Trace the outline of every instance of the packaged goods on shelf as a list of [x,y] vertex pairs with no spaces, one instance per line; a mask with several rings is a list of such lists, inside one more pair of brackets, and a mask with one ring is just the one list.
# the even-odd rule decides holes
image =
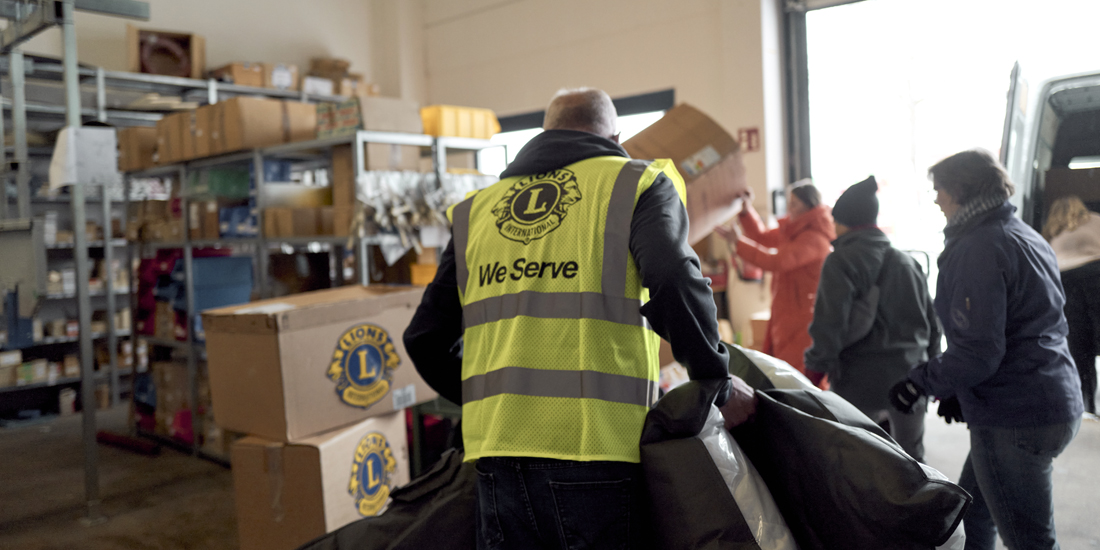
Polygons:
[[742,157],[740,144],[718,124],[700,111],[686,104],[681,104],[666,112],[662,118],[622,144],[632,158],[652,159],[663,158],[671,159],[687,184],[687,211],[690,222],[689,243],[695,244],[713,231],[714,227],[729,220],[740,206],[739,199],[749,187]]
[[166,31],[143,29],[127,24],[127,45],[128,71],[133,72],[202,79],[205,75],[205,42],[203,37],[197,34],[174,31]]
[[309,75],[314,76],[332,79],[340,79],[346,77],[349,73],[350,61],[338,58],[332,58],[318,57],[311,59],[310,66]]
[[155,127],[131,127],[118,129],[118,166],[120,171],[132,171],[143,170],[154,166],[156,161],[157,131]]
[[264,69],[261,63],[249,62],[234,62],[212,70],[209,77],[222,81],[242,86],[263,87],[265,78]]
[[357,96],[340,103],[318,103],[316,109],[317,137],[322,139],[332,137],[348,135],[360,130],[395,132],[422,133],[423,128],[418,105],[416,101],[385,97],[371,97]]
[[315,538],[364,517],[371,517],[384,512],[391,490],[409,482],[409,457],[405,415],[400,411],[375,417],[342,429],[288,443],[251,436],[238,440],[231,448],[237,520],[241,550],[293,550]]
[[328,78],[312,76],[304,76],[301,80],[302,91],[309,95],[320,95],[329,96],[336,95],[335,90],[336,86],[332,80]]
[[264,204],[270,207],[318,207],[331,205],[333,197],[331,187],[308,186],[296,183],[267,182],[264,186]]
[[299,73],[296,65],[280,63],[261,63],[263,78],[263,87],[284,90],[299,90]]
[[294,236],[293,213],[294,209],[286,207],[272,207],[264,209],[264,236],[270,238]]
[[15,385],[20,386],[48,381],[48,359],[36,359],[31,361],[25,362],[18,366]]
[[76,390],[72,388],[64,388],[59,391],[59,415],[64,416],[74,415],[76,411],[75,404],[77,396]]
[[223,427],[279,441],[291,441],[436,398],[435,392],[420,378],[405,352],[401,337],[421,299],[423,288],[371,285],[316,291],[203,312],[215,413]]
[[0,367],[9,367],[22,364],[23,360],[22,350],[12,350],[8,351],[0,352]]
[[62,375],[68,378],[80,376],[80,364],[78,356],[74,354],[68,354],[63,358],[62,367]]
[[316,124],[316,115],[314,107],[304,108],[297,102],[288,102],[261,98],[237,97],[215,104],[216,110],[220,112],[221,128],[221,148],[214,151],[215,153],[230,152],[278,144],[290,141],[292,136],[303,136],[307,127],[311,138]]
[[[156,397],[156,432],[190,444],[193,438],[191,415],[194,408],[191,404],[192,393],[188,373],[188,364],[183,361],[156,361],[151,366]],[[200,363],[198,370],[199,376],[197,383],[200,413],[210,409],[210,395],[208,379],[202,374],[206,371]]]
[[500,132],[500,126],[493,110],[470,107],[461,107],[446,105],[434,105],[421,108],[420,113],[425,134],[436,136],[448,136],[487,139]]

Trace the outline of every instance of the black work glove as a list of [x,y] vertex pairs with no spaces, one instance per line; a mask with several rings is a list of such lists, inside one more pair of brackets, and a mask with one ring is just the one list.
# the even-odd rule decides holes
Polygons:
[[906,414],[912,414],[919,400],[925,393],[923,389],[910,380],[906,379],[899,382],[890,389],[889,398],[892,405],[899,411]]
[[937,412],[939,416],[943,417],[947,424],[951,424],[952,422],[965,423],[962,412],[960,403],[957,397],[946,398],[940,400]]

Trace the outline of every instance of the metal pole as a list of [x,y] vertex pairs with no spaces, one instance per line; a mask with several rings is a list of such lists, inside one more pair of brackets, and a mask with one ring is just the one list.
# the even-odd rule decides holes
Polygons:
[[14,157],[17,168],[16,180],[17,190],[17,217],[23,219],[30,218],[30,194],[29,183],[30,177],[27,144],[27,133],[24,60],[21,48],[14,48],[10,55],[10,75],[13,92],[12,116],[15,146]]
[[[363,208],[358,199],[358,192],[359,180],[365,164],[364,152],[365,142],[361,133],[356,133],[352,158],[353,166],[353,187],[354,191],[352,199],[353,213],[357,219]],[[352,225],[356,227],[355,246],[358,272],[361,285],[366,286],[370,285],[370,249],[365,238],[363,225]]]
[[100,67],[96,69],[96,117],[98,122],[107,123],[106,104],[105,73],[104,68]]
[[0,220],[8,218],[8,187],[9,183],[7,178],[8,172],[8,160],[5,141],[5,125],[3,109],[0,107],[0,200]]
[[201,417],[199,413],[199,389],[198,354],[195,343],[195,313],[193,248],[190,235],[191,223],[190,208],[186,188],[186,167],[181,166],[179,172],[181,204],[183,215],[183,235],[184,243],[183,252],[186,304],[188,377],[190,392],[190,405],[192,425],[192,454],[197,456],[201,447],[200,439],[203,432]]
[[[85,210],[85,200],[83,184],[79,181],[70,186],[74,237],[74,252],[78,307],[81,372],[81,390],[85,479],[85,493],[87,504],[87,515],[82,521],[87,525],[97,524],[106,521],[100,510],[97,445],[96,440],[96,411],[97,405],[93,364],[90,299],[88,290],[89,274]],[[71,132],[81,127],[80,95],[78,79],[77,50],[74,22],[74,0],[63,0],[62,32],[64,49],[63,62],[63,71],[66,94],[66,123]],[[12,75],[21,73],[21,69]]]
[[209,79],[207,87],[207,98],[208,104],[212,105],[216,104],[218,101],[217,80],[213,79]]
[[103,185],[101,195],[102,199],[103,239],[104,251],[103,255],[104,273],[100,274],[104,277],[104,287],[106,294],[107,320],[108,324],[107,333],[107,340],[109,359],[109,369],[111,400],[112,406],[117,406],[120,398],[118,363],[118,341],[115,322],[116,311],[116,300],[114,284],[114,271],[113,266],[114,252],[112,242],[112,234],[111,203],[107,184]]
[[[136,290],[133,265],[133,256],[134,246],[127,238],[125,246],[125,254],[124,267],[127,277],[129,320],[130,364],[132,377],[131,390],[138,371],[138,350],[135,325],[136,315]],[[123,207],[120,228],[124,239],[128,232],[129,217],[131,208],[132,182],[131,178],[128,174],[123,176]],[[131,412],[133,412],[133,398],[130,399]],[[131,429],[136,429],[136,426],[131,426]]]
[[255,198],[255,203],[257,210],[257,221],[258,225],[257,238],[257,250],[256,261],[257,271],[255,278],[258,288],[258,295],[264,298],[270,297],[268,285],[269,253],[267,237],[264,233],[264,229],[266,213],[263,189],[265,183],[264,170],[264,160],[260,150],[256,148],[253,152],[253,182],[254,188],[249,191]]

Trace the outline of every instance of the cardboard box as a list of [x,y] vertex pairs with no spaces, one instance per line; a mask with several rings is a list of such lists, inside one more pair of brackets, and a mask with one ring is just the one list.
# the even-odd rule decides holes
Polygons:
[[335,235],[335,216],[334,207],[329,206],[318,207],[318,223],[319,235],[330,236]]
[[290,236],[300,237],[315,236],[319,234],[319,213],[317,208],[291,208],[292,226],[292,232]]
[[15,386],[18,372],[21,364],[16,365],[6,365],[0,366],[0,388]]
[[231,152],[279,144],[285,141],[284,107],[282,101],[271,99],[247,97],[236,97],[216,104],[222,115],[222,130],[221,152]]
[[238,528],[241,550],[293,550],[315,538],[362,518],[376,515],[383,510],[393,489],[409,482],[407,438],[404,414],[397,412],[372,418],[347,428],[290,443],[277,442],[251,436],[239,440],[232,445],[231,454]]
[[337,207],[350,207],[356,204],[356,177],[353,166],[353,145],[344,145],[334,146],[332,150],[332,204]]
[[333,236],[346,237],[350,235],[353,222],[355,217],[356,207],[352,206],[345,206],[337,205],[333,207]]
[[406,354],[401,337],[421,299],[423,288],[376,285],[315,291],[203,312],[215,415],[224,428],[253,434],[277,441],[292,441],[436,398],[436,394],[420,377]]
[[313,140],[317,138],[317,110],[314,104],[292,101],[283,101],[284,114],[283,114],[285,141],[290,142]]
[[265,182],[264,187],[264,204],[269,207],[287,207],[296,208],[328,206],[332,204],[332,187],[325,187],[309,186],[296,183],[279,183]]
[[211,71],[211,78],[234,84],[243,86],[264,87],[265,75],[265,70],[261,63],[243,62],[234,62]]
[[301,85],[302,91],[308,95],[317,95],[330,96],[334,95],[334,82],[328,78],[312,76],[306,76],[301,78]]
[[283,90],[293,90],[295,91],[299,89],[299,74],[297,66],[288,64],[278,63],[261,63],[262,71],[262,85],[267,88],[271,88]]
[[154,166],[156,158],[157,144],[157,131],[155,127],[131,127],[118,129],[118,165],[120,171],[134,171],[143,170]]
[[214,106],[207,105],[199,108],[194,113],[194,151],[197,158],[207,157],[213,155],[213,146],[211,132],[212,119],[213,119]]
[[338,104],[322,103],[317,104],[317,137],[323,138],[347,135],[358,130],[422,133],[423,127],[417,102],[395,98],[358,96]]
[[500,126],[494,112],[489,109],[443,105],[426,106],[420,110],[424,133],[435,136],[449,136],[488,139],[500,132]]
[[160,164],[170,164],[182,159],[182,152],[179,131],[181,127],[181,113],[174,113],[166,115],[156,122],[156,143],[158,162]]
[[281,207],[271,207],[265,209],[263,218],[264,236],[269,238],[276,237],[289,237],[294,235],[294,225],[293,208]]
[[23,358],[21,350],[13,350],[11,351],[0,352],[0,367],[8,367],[22,364]]
[[205,41],[202,36],[191,33],[143,29],[127,24],[127,70],[131,72],[185,77],[200,79],[205,78]]
[[687,210],[690,222],[688,244],[694,244],[712,232],[715,227],[729,220],[739,208],[739,199],[749,187],[739,143],[715,122],[700,111],[686,104],[681,104],[668,111],[662,118],[623,144],[627,152],[635,159],[650,159],[667,158],[672,160],[687,184]]

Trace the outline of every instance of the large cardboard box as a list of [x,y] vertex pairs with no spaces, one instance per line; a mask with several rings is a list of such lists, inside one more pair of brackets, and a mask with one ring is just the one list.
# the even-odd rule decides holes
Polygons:
[[200,79],[205,78],[205,39],[200,35],[185,32],[142,29],[127,23],[127,70],[131,72],[159,74]]
[[421,300],[423,288],[373,285],[316,291],[203,312],[215,415],[224,428],[279,441],[292,441],[436,398],[436,393],[421,379],[403,347],[402,335]]
[[261,63],[263,76],[262,81],[263,87],[285,90],[299,90],[299,72],[296,65],[280,63]]
[[143,170],[154,165],[157,146],[157,131],[155,127],[131,127],[118,129],[118,163],[120,171],[132,171]]
[[278,144],[285,141],[283,102],[278,100],[248,97],[236,97],[216,104],[222,112],[222,148],[221,152],[230,152]]
[[211,77],[220,80],[229,82],[236,85],[258,87],[263,87],[265,78],[264,68],[260,63],[244,62],[234,62],[211,71]]
[[326,138],[347,135],[358,130],[417,133],[421,133],[423,129],[418,102],[396,98],[357,96],[339,104],[321,103],[317,105],[317,138]]
[[642,159],[670,158],[687,183],[687,210],[690,223],[688,241],[693,245],[712,232],[715,227],[729,220],[738,211],[739,199],[749,187],[739,143],[719,125],[702,112],[686,104],[681,104],[668,111],[662,118],[624,143],[623,147],[633,158]]
[[289,443],[268,440],[251,436],[236,441],[231,448],[238,530],[241,550],[292,550],[315,538],[359,519],[379,514],[387,503],[391,490],[409,482],[409,456],[404,413],[395,412],[372,418],[349,427]]
[[426,106],[420,110],[424,129],[424,133],[435,136],[447,136],[466,137],[480,139],[489,139],[494,135],[500,132],[500,126],[494,112],[489,109],[443,105]]

